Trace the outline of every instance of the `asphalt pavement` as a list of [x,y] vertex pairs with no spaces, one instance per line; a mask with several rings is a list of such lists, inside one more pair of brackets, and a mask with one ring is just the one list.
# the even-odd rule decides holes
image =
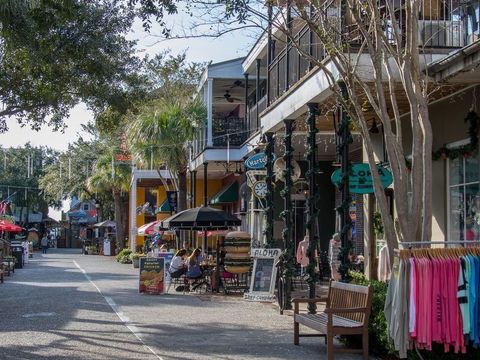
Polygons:
[[[303,338],[300,346],[293,345],[293,330],[292,317],[288,315],[281,316],[272,304],[248,302],[237,296],[200,295],[175,293],[173,289],[166,295],[147,295],[138,293],[138,270],[129,265],[119,264],[111,257],[83,255],[76,249],[50,249],[46,255],[37,252],[24,269],[19,269],[0,286],[0,359],[79,359],[162,359],[166,360],[207,359],[248,359],[279,360],[305,358],[325,358],[326,349],[322,338]],[[335,359],[361,359],[357,354],[338,354]]]

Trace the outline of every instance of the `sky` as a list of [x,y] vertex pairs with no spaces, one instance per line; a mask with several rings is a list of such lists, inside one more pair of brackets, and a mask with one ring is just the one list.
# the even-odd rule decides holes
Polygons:
[[[255,41],[251,34],[243,31],[234,32],[217,39],[211,38],[202,38],[178,39],[159,42],[159,38],[148,34],[144,32],[140,23],[136,23],[133,32],[126,37],[139,41],[137,47],[139,55],[147,54],[151,56],[169,49],[174,54],[186,51],[188,61],[198,62],[219,62],[244,56],[248,53],[249,48]],[[67,149],[69,144],[81,135],[85,138],[89,137],[82,132],[81,125],[93,120],[93,116],[86,106],[81,103],[72,109],[69,117],[66,121],[67,126],[64,132],[53,132],[49,127],[45,126],[39,131],[34,131],[26,127],[21,127],[12,119],[7,122],[9,129],[6,133],[0,135],[0,147],[19,147],[30,141],[32,146],[39,146],[44,145],[60,151]],[[177,26],[182,25],[185,17],[177,16],[169,20]],[[60,219],[60,212],[50,209],[49,216]],[[158,28],[153,27],[152,34],[159,33]]]

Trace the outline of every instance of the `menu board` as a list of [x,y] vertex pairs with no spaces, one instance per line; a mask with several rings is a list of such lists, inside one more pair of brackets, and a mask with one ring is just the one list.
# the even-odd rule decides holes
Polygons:
[[277,268],[275,264],[278,258],[281,253],[281,249],[252,249],[251,254],[254,259],[254,263],[249,293],[244,294],[244,299],[252,301],[273,301],[275,298],[274,293]]
[[165,259],[160,257],[156,258],[156,257],[144,257],[140,258],[139,271],[139,292],[142,293],[156,294],[160,294],[164,292],[164,275]]
[[265,258],[261,259],[256,259],[255,269],[253,281],[253,286],[252,290],[262,292],[270,292],[270,288],[272,281],[272,275],[274,264],[275,259],[271,258]]
[[163,252],[165,253],[160,252],[159,254],[158,252],[158,257],[161,257],[165,259],[164,265],[165,271],[164,279],[166,284],[167,284],[170,282],[171,278],[169,270],[171,262],[174,256],[174,253],[172,252]]

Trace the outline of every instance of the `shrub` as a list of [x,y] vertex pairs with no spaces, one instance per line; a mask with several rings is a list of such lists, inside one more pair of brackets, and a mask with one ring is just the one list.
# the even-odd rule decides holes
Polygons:
[[117,254],[116,258],[118,262],[123,264],[127,264],[131,263],[130,255],[132,252],[130,249],[126,248],[122,250]]
[[368,280],[363,273],[355,272],[351,272],[352,283],[360,285],[373,285],[373,292],[372,307],[369,322],[369,335],[370,351],[383,358],[387,357],[391,357],[395,358],[397,354],[394,350],[393,343],[389,338],[388,333],[388,326],[385,318],[384,311],[385,302],[387,291],[387,285],[386,283],[374,280]]
[[136,253],[131,253],[129,256],[132,261],[141,258],[139,257],[144,257],[145,255],[144,253],[138,252],[134,252]]

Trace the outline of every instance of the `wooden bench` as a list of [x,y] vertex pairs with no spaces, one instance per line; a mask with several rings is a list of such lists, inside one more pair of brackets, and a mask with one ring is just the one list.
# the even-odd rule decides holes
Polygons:
[[[364,359],[368,359],[368,325],[372,301],[373,289],[371,286],[363,286],[331,281],[327,298],[303,299],[293,299],[294,305],[294,344],[299,346],[299,338],[317,336],[325,337],[325,341],[327,345],[327,360],[333,360],[333,338],[337,335],[362,335],[363,353]],[[321,312],[314,314],[304,313],[300,313],[299,308],[299,303],[320,303],[322,302],[326,303],[325,309]],[[300,334],[299,329],[300,324],[315,330],[320,334]]]

